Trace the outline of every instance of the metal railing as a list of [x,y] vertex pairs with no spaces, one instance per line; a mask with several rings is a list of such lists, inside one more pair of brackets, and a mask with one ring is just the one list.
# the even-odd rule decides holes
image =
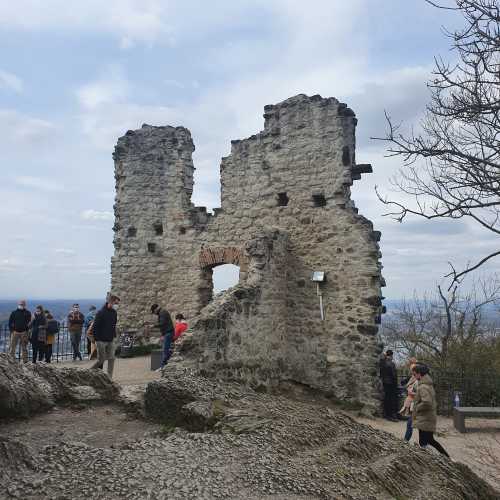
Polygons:
[[[67,326],[62,326],[61,324],[59,332],[55,336],[52,348],[52,362],[60,362],[73,359],[73,350],[70,335]],[[0,328],[0,353],[8,353],[10,348],[11,338],[11,334],[8,328],[8,325],[2,325]],[[84,329],[82,333],[80,344],[80,351],[83,357],[88,359],[87,339],[86,334]],[[32,361],[32,344],[29,342],[27,346],[28,350],[28,359]],[[16,354],[16,359],[21,359],[21,345],[18,343]]]

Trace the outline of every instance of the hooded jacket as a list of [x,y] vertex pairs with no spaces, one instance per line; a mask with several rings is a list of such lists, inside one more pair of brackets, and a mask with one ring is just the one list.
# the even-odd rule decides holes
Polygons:
[[437,409],[435,393],[433,382],[430,376],[426,374],[417,382],[417,389],[414,401],[412,417],[414,427],[423,431],[435,432],[437,420]]

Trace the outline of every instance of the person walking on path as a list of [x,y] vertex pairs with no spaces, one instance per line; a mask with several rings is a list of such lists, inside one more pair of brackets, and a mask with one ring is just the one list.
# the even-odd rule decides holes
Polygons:
[[398,421],[397,412],[397,371],[393,359],[393,350],[387,350],[380,362],[380,377],[382,381],[384,391],[383,410],[385,418],[391,421]]
[[409,376],[401,383],[406,386],[407,396],[399,412],[402,416],[407,418],[406,423],[406,429],[404,437],[405,441],[409,442],[413,434],[412,413],[417,386],[417,380],[413,371],[417,363],[416,358],[412,357],[408,361],[410,371]]
[[10,356],[15,359],[18,342],[21,346],[21,355],[23,363],[27,363],[28,359],[28,350],[27,348],[29,336],[28,332],[31,321],[31,312],[26,309],[26,300],[19,300],[16,310],[12,311],[9,318],[10,344],[9,351]]
[[85,320],[84,315],[80,312],[79,308],[79,304],[74,303],[72,307],[72,310],[69,314],[67,319],[68,321],[68,330],[70,334],[70,337],[73,350],[73,362],[77,359],[82,360],[82,356],[80,351],[80,347],[83,325]]
[[106,360],[108,377],[112,378],[114,368],[115,350],[116,327],[117,321],[117,311],[120,300],[116,295],[109,294],[105,304],[97,313],[93,325],[93,334],[96,342],[97,354],[97,361],[90,367],[93,369],[102,369]]
[[47,323],[46,333],[47,332],[46,338],[45,351],[45,359],[46,363],[50,363],[52,358],[53,346],[55,342],[55,337],[59,331],[60,327],[58,321],[54,319],[51,313],[47,311],[46,313]]
[[175,329],[174,333],[173,342],[175,342],[181,337],[184,332],[188,328],[188,324],[185,319],[183,315],[184,314],[178,313],[175,317]]
[[166,365],[170,357],[171,353],[171,347],[172,341],[174,334],[174,328],[170,314],[166,309],[162,308],[157,304],[153,304],[151,307],[151,313],[158,315],[159,329],[160,329],[161,339],[163,342],[163,349],[162,358],[160,366],[160,371]]
[[35,313],[32,319],[31,326],[31,335],[30,339],[32,346],[32,361],[35,365],[37,359],[41,362],[44,358],[45,352],[46,334],[47,320],[45,316],[43,306],[39,305],[35,308]]
[[87,333],[87,354],[89,359],[91,359],[92,355],[92,340],[93,336],[88,334],[89,330],[89,329],[95,318],[96,314],[96,306],[92,304],[89,308],[89,311],[85,318],[84,326]]
[[440,453],[449,458],[449,455],[439,442],[434,439],[434,432],[436,431],[437,417],[437,407],[434,387],[433,382],[429,374],[429,367],[418,363],[414,368],[413,372],[417,381],[417,388],[414,402],[412,418],[414,427],[419,430],[419,443],[421,447],[432,446]]

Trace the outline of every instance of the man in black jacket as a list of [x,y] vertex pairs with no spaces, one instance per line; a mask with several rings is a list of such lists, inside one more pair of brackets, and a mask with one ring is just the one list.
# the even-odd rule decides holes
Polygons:
[[397,372],[396,367],[393,361],[393,350],[387,350],[384,355],[384,356],[380,361],[380,377],[381,377],[384,390],[384,401],[383,403],[384,417],[389,420],[394,421],[398,421],[397,414]]
[[28,352],[27,347],[29,338],[28,333],[31,321],[31,312],[26,309],[26,300],[19,300],[17,309],[12,312],[9,318],[9,328],[11,335],[9,353],[14,359],[16,354],[17,344],[20,341],[21,347],[22,359],[25,364],[28,360]]
[[117,296],[109,294],[105,304],[97,313],[94,321],[93,330],[93,334],[96,342],[97,354],[97,361],[93,364],[91,368],[96,369],[102,369],[107,359],[107,372],[109,377],[112,378],[114,366],[115,352],[115,345],[117,317],[117,311],[120,300]]
[[174,332],[174,328],[172,320],[170,314],[167,309],[162,308],[157,304],[153,304],[151,307],[151,313],[158,315],[159,326],[161,337],[163,341],[163,352],[161,364],[160,369],[162,369],[166,364],[171,354],[171,345],[173,337]]

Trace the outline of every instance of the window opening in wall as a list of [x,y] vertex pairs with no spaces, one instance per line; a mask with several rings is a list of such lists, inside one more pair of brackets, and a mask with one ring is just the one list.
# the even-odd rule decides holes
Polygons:
[[315,208],[316,207],[321,207],[326,206],[326,200],[324,195],[322,194],[313,194],[312,196]]
[[287,206],[289,201],[289,199],[286,192],[280,192],[282,193],[278,193],[278,206]]
[[148,252],[153,253],[156,251],[156,244],[154,243],[149,243],[147,244]]
[[135,237],[137,233],[137,229],[134,227],[132,226],[128,228],[127,235],[129,237]]
[[163,227],[161,223],[158,222],[153,225],[153,226],[155,233],[158,236],[163,234]]
[[202,270],[202,284],[199,289],[201,305],[203,306],[207,305],[212,300],[215,295],[232,287],[239,283],[240,268],[238,266],[231,264],[223,264],[213,267],[207,267]]

